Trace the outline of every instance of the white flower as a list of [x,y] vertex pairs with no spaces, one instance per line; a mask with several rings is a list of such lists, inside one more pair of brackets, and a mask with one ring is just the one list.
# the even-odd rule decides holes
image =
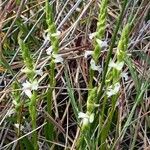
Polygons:
[[119,83],[115,83],[115,85],[109,87],[106,93],[108,97],[112,97],[110,96],[115,95],[119,92],[120,87],[120,84]]
[[43,74],[43,72],[40,68],[39,70],[35,70],[36,75],[38,75],[42,76]]
[[53,48],[52,50],[52,46],[50,46],[46,51],[47,55],[51,55]]
[[36,70],[31,70],[25,67],[24,69],[21,69],[21,72],[26,73],[32,73],[30,72],[34,71],[36,75],[38,75],[42,76],[43,75],[43,71],[41,69],[37,70],[39,69]]
[[[19,124],[14,124],[14,126],[18,129],[19,128]],[[20,125],[20,130],[22,131],[24,128],[24,126]]]
[[107,41],[103,41],[99,39],[96,39],[96,41],[101,48],[105,48],[108,47]]
[[56,31],[58,32],[51,34],[51,37],[56,37],[60,36],[61,32],[60,31]]
[[88,115],[82,112],[79,112],[78,114],[78,118],[83,118],[81,119],[85,118],[88,118]]
[[94,60],[92,58],[90,62],[91,68],[91,69],[96,71],[101,72],[102,70],[102,68],[100,66],[96,65]]
[[56,63],[63,63],[63,59],[60,54],[53,54],[55,64]]
[[89,117],[89,121],[91,124],[94,120],[94,113],[92,113]]
[[128,73],[126,73],[122,72],[121,74],[121,78],[122,76],[126,82],[129,78],[128,75]]
[[82,112],[79,112],[78,114],[78,118],[79,118],[83,119],[83,123],[88,124],[88,123],[92,123],[94,120],[94,113],[93,113],[90,115],[87,114]]
[[93,51],[85,51],[84,57],[87,58],[88,56],[93,54]]
[[90,34],[89,35],[89,39],[91,39],[91,40],[96,36],[97,32],[95,32]]
[[123,67],[124,63],[125,62],[119,62],[115,63],[112,61],[110,61],[109,66],[109,67],[114,68],[120,71]]
[[35,79],[33,82],[33,83],[28,82],[30,81],[26,81],[26,82],[22,84],[23,88],[23,92],[30,98],[32,97],[32,90],[37,90],[38,88],[38,83]]
[[48,40],[49,42],[50,40],[50,36],[47,30],[45,30],[43,34],[44,42],[44,46]]

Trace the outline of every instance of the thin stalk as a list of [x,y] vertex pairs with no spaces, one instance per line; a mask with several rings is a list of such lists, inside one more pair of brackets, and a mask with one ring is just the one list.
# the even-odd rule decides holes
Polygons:
[[[25,93],[28,97],[30,101],[29,104],[29,111],[31,119],[32,125],[32,129],[35,130],[36,128],[36,119],[37,115],[36,110],[37,92],[36,91],[38,87],[37,87],[38,85],[37,84],[35,89],[35,82],[36,84],[38,83],[35,78],[36,76],[35,68],[34,64],[33,59],[30,52],[28,47],[27,46],[23,41],[21,38],[22,32],[20,32],[18,36],[18,42],[21,50],[24,63],[26,67],[24,70],[25,74],[26,74],[29,81],[24,84],[23,86],[28,85],[28,89],[27,87],[23,87],[25,88],[24,91]],[[34,133],[33,131],[32,137],[34,148],[36,150],[38,150],[38,138],[37,131],[35,131]],[[30,91],[26,92],[26,89]],[[30,94],[27,94],[28,93]]]
[[[48,0],[46,0],[45,3],[46,20],[47,26],[48,26],[47,33],[48,37],[51,42],[51,47],[50,64],[50,71],[49,75],[50,81],[49,80],[50,87],[55,87],[56,83],[55,76],[55,60],[54,55],[58,55],[59,47],[59,41],[57,33],[56,26],[54,21],[53,10],[52,4],[50,4]],[[47,92],[47,111],[50,116],[52,112],[52,105],[53,93],[54,89],[50,88],[49,88]],[[49,140],[53,140],[54,138],[54,128],[53,124],[48,122],[45,129],[46,138]]]
[[[95,63],[95,65],[97,65],[101,52],[102,48],[102,44],[100,45],[97,41],[97,40],[102,41],[104,37],[106,26],[107,13],[108,1],[110,0],[102,0],[100,7],[100,11],[99,13],[97,26],[96,35],[94,39],[95,40],[94,43],[94,51],[92,57]],[[93,79],[95,71],[92,68],[92,66],[90,66],[90,70],[89,75],[90,73],[89,84],[89,88],[92,88],[93,86]]]
[[[102,94],[102,89],[103,85],[105,85],[106,76],[107,72],[108,72],[108,79],[110,75],[109,74],[113,77],[112,80],[108,80],[109,82],[107,83],[109,87],[109,84],[113,84],[117,83],[120,79],[120,70],[113,68],[111,72],[111,69],[109,73],[108,70],[108,64],[109,64],[112,53],[112,45],[116,43],[114,43],[115,36],[113,36],[112,42],[110,47],[109,52],[106,59],[106,65],[105,63],[104,73],[102,77],[102,82],[100,88],[100,93],[98,93],[99,98],[101,98]],[[103,150],[107,149],[106,139],[108,135],[110,128],[112,120],[112,119],[114,115],[116,104],[116,102],[118,98],[118,93],[111,98],[111,102],[112,104],[110,110],[110,112],[107,118],[105,126],[102,130],[100,135],[100,139],[101,149]],[[116,65],[120,64],[119,63],[123,64],[125,55],[126,55],[126,51],[128,43],[128,35],[125,34],[128,34],[130,29],[130,25],[128,23],[124,28],[122,33],[121,38],[118,44],[117,53],[117,61]],[[119,20],[117,24],[117,28],[115,29],[120,29],[119,28],[121,24],[122,17],[124,13],[123,13],[126,7],[127,3],[127,1],[125,1],[123,8],[121,12]],[[101,125],[103,121],[104,111],[103,111],[100,116],[100,122],[99,124]],[[105,109],[106,102],[104,102],[102,108],[103,109]],[[114,34],[115,35],[117,35],[117,30],[116,30]],[[107,90],[107,85],[106,88]],[[107,95],[106,96],[108,99]],[[98,98],[97,100],[99,100]]]
[[104,69],[102,76],[102,81],[101,85],[98,90],[98,94],[96,100],[97,98],[97,102],[99,101],[102,96],[103,92],[103,88],[105,84],[105,80],[108,68],[108,65],[111,58],[114,46],[116,41],[117,35],[118,32],[121,25],[121,21],[123,20],[123,16],[128,2],[128,0],[124,0],[123,6],[120,14],[118,18],[117,24],[113,35],[112,38],[111,44],[110,46],[106,60],[106,62],[104,66],[105,66]]
[[[36,115],[37,117],[36,108],[36,103],[37,95],[35,91],[34,91],[32,96],[31,99],[29,106],[29,110],[31,118],[32,125],[32,129],[35,130],[37,128],[36,121]],[[38,144],[37,140],[38,142],[37,131],[36,131],[34,132],[33,132],[32,136],[33,140],[34,150],[38,150]]]

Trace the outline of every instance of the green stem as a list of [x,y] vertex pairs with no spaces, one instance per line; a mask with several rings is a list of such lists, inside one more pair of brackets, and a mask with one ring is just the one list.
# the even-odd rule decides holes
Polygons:
[[[36,92],[34,91],[32,96],[31,99],[29,106],[29,110],[31,118],[32,124],[32,129],[35,130],[37,126],[36,125],[36,114],[37,116],[36,109],[36,101],[37,95],[36,97]],[[34,146],[34,150],[38,150],[38,142],[37,131],[34,131],[32,135],[33,144]]]

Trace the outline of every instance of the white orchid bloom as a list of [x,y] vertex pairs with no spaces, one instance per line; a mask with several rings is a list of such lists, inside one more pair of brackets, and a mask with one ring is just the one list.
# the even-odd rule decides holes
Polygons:
[[52,53],[52,49],[53,51],[52,46],[50,46],[46,51],[47,55],[51,55]]
[[90,115],[87,114],[82,112],[79,112],[78,114],[78,118],[79,118],[83,119],[83,123],[88,124],[88,123],[92,123],[94,120],[94,113],[93,113]]
[[120,88],[120,84],[119,83],[115,83],[115,85],[109,87],[106,93],[108,97],[110,97],[117,94],[118,93]]
[[36,75],[42,76],[43,74],[43,72],[40,68],[39,70],[35,70]]
[[92,52],[94,51],[85,51],[84,57],[86,58],[94,53]]
[[23,88],[23,92],[30,98],[32,97],[32,90],[37,90],[38,88],[38,83],[35,79],[33,82],[33,83],[28,82],[30,81],[26,81],[26,82],[22,84]]
[[98,42],[99,47],[104,48],[108,47],[107,41],[103,41],[99,39],[96,39],[97,44]]
[[45,30],[43,34],[44,42],[43,44],[45,45],[47,41],[50,41],[50,36],[47,30]]
[[94,33],[89,34],[89,39],[93,40],[92,39],[97,35],[97,32],[92,32]]
[[124,64],[124,62],[119,62],[115,63],[112,61],[110,61],[109,66],[110,68],[114,68],[118,70],[119,71],[123,68]]
[[128,73],[126,73],[122,72],[121,74],[121,78],[122,76],[126,82],[129,78]]
[[90,62],[91,68],[91,69],[99,72],[99,74],[102,70],[101,66],[96,65],[94,60],[92,58]]
[[60,31],[56,31],[56,33],[51,34],[51,37],[57,37],[61,35],[61,32]]
[[60,54],[53,54],[55,64],[56,63],[63,63],[63,59]]
[[24,129],[24,126],[20,125],[17,123],[13,125],[18,129],[19,129],[19,126],[21,131]]

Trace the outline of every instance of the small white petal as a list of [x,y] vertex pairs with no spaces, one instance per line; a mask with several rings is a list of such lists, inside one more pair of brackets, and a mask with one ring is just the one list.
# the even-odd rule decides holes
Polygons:
[[37,90],[38,88],[38,83],[35,79],[31,85],[31,90]]
[[54,59],[55,63],[63,63],[63,59],[60,54],[53,54],[53,56],[55,60]]
[[50,37],[48,31],[46,29],[43,34],[44,42],[45,45],[47,41],[50,41]]
[[113,86],[116,87],[114,89],[114,93],[118,93],[120,88],[120,85],[121,84],[117,83]]
[[122,76],[125,80],[126,81],[129,79],[128,74],[129,73],[121,73],[121,78]]
[[60,31],[56,31],[58,32],[51,34],[51,37],[55,37],[60,36],[61,32]]
[[32,97],[32,93],[30,89],[25,89],[24,91],[26,95],[30,98]]
[[83,118],[82,121],[84,125],[88,125],[89,123],[89,118]]
[[93,113],[89,116],[88,114],[81,112],[78,113],[78,118],[81,118],[83,122],[83,124],[85,124],[92,123],[94,120],[94,113]]
[[42,76],[43,75],[43,71],[41,69],[39,70],[35,70],[36,74]]
[[99,39],[96,39],[96,41],[101,48],[105,48],[109,46],[108,45],[106,41],[103,41]]
[[112,61],[110,61],[109,66],[109,67],[114,68],[120,71],[123,67],[124,63],[125,62],[119,62],[115,63]]
[[12,103],[16,106],[19,104],[15,101],[17,100],[13,100]]
[[52,50],[52,46],[50,46],[46,51],[47,55],[51,55],[53,48]]
[[113,95],[115,95],[111,92],[113,91],[107,91],[107,96],[110,97]]
[[83,118],[81,119],[85,118],[88,118],[88,115],[82,112],[79,112],[78,114],[78,118]]
[[115,95],[119,92],[120,86],[120,85],[121,84],[117,83],[114,85],[109,87],[107,93],[106,93],[108,97],[112,97],[110,96]]
[[27,81],[22,84],[24,90],[25,89],[31,88],[31,83],[26,80]]
[[93,40],[92,39],[97,35],[97,32],[95,32],[90,34],[89,35],[89,39]]
[[94,60],[92,58],[90,62],[91,68],[91,69],[96,71],[101,72],[102,70],[101,66],[96,65]]
[[[19,128],[19,124],[14,124],[14,126],[18,129]],[[20,129],[21,130],[25,129],[24,128],[21,124]]]
[[92,113],[89,118],[89,122],[92,123],[94,120],[94,113]]
[[94,53],[92,52],[94,51],[85,51],[84,57],[86,58]]
[[38,83],[35,79],[35,81],[32,82],[34,83],[31,83],[27,81],[26,82],[22,84],[23,88],[23,92],[30,98],[32,97],[32,90],[37,90],[38,88]]

